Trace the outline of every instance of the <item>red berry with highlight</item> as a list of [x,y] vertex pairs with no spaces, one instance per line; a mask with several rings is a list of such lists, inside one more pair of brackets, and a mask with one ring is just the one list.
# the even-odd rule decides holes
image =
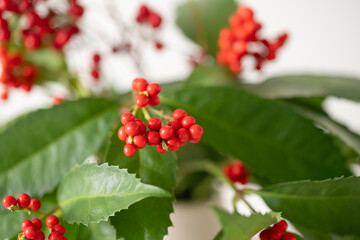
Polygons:
[[159,132],[160,137],[165,140],[169,140],[169,139],[173,138],[174,134],[174,131],[172,127],[168,126],[165,126],[161,127],[161,128]]
[[159,144],[161,139],[160,138],[159,132],[157,131],[150,131],[146,133],[146,135],[147,141],[149,145],[158,144]]
[[161,121],[160,119],[156,117],[153,117],[149,119],[147,123],[148,127],[150,128],[148,129],[155,130],[160,130],[161,126]]
[[41,207],[41,203],[38,199],[35,198],[31,199],[31,201],[29,207],[32,211],[38,211]]
[[31,200],[30,196],[24,193],[23,193],[19,195],[17,199],[18,204],[20,207],[21,208],[25,208],[29,207]]
[[63,235],[61,233],[57,232],[53,232],[49,235],[48,240],[63,240]]
[[185,128],[189,128],[195,124],[196,122],[195,118],[191,116],[186,116],[182,119],[181,123],[183,128],[184,127]]
[[133,144],[126,144],[124,147],[124,152],[125,156],[130,157],[134,156],[136,153],[137,149],[135,145]]
[[16,206],[18,202],[17,201],[13,196],[6,196],[3,200],[2,202],[5,208],[8,208],[12,206]]
[[139,134],[142,135],[146,133],[146,126],[143,120],[139,119],[137,119],[134,121],[138,124],[139,128]]
[[148,84],[147,80],[146,80],[142,78],[137,78],[133,80],[132,85],[132,89],[137,92],[141,92],[146,91],[146,89]]
[[181,129],[178,129],[176,133],[176,137],[178,138],[181,143],[184,143],[188,141],[190,137],[189,132],[188,130],[184,128],[179,128]]
[[181,121],[186,115],[187,117],[187,112],[185,110],[181,109],[176,109],[172,114],[171,116],[174,120],[179,121]]
[[145,137],[142,135],[138,135],[134,137],[133,140],[134,145],[138,148],[144,148],[146,145],[147,141],[146,137]]
[[168,125],[169,126],[173,128],[175,133],[178,129],[182,128],[181,127],[181,122],[174,120],[173,120],[169,122]]
[[147,93],[148,91],[149,96],[155,96],[159,94],[161,90],[161,88],[159,84],[157,83],[149,83],[146,89]]
[[126,124],[125,128],[125,132],[130,136],[134,136],[138,135],[138,134],[140,130],[140,128],[138,124],[134,121],[132,122],[130,122]]
[[24,231],[24,234],[27,239],[34,239],[38,237],[39,235],[38,230],[32,226],[27,227]]
[[59,219],[54,215],[50,215],[46,220],[46,226],[51,229],[53,227],[58,224],[59,224]]
[[138,94],[135,99],[135,104],[139,107],[145,107],[149,102],[149,97],[148,97],[144,94]]
[[135,119],[135,118],[133,114],[129,112],[124,112],[126,113],[123,113],[121,117],[121,121],[124,126],[128,123],[136,120]]
[[21,224],[21,229],[24,233],[25,231],[28,227],[34,227],[32,222],[29,220],[24,220]]
[[191,138],[197,139],[202,137],[203,133],[203,128],[199,125],[195,125],[197,124],[193,125],[189,128],[189,133]]
[[118,132],[118,136],[121,141],[126,141],[126,140],[128,137],[128,135],[125,130],[125,126],[123,126],[119,128]]
[[42,227],[42,223],[40,219],[36,218],[35,218],[31,220],[32,224],[35,228],[40,230]]

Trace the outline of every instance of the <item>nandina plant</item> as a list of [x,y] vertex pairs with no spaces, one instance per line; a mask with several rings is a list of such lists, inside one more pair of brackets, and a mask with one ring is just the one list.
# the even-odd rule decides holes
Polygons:
[[[11,97],[10,91],[27,90],[40,86],[50,93],[54,103],[51,107],[34,111],[14,119],[0,127],[0,197],[3,205],[0,209],[0,239],[34,239],[38,240],[95,239],[159,240],[168,234],[174,199],[189,200],[208,197],[214,192],[211,182],[218,181],[233,191],[232,212],[225,211],[219,206],[212,208],[223,228],[213,239],[232,240],[248,240],[255,236],[262,240],[327,239],[360,239],[359,188],[360,180],[351,170],[350,165],[356,163],[360,153],[360,137],[328,116],[322,107],[325,97],[335,96],[359,102],[360,82],[355,78],[307,74],[279,76],[268,79],[259,84],[244,84],[241,72],[247,66],[242,60],[249,58],[255,62],[254,71],[260,71],[282,51],[287,42],[288,34],[284,32],[274,39],[262,36],[262,26],[251,9],[243,5],[237,6],[233,0],[198,0],[180,5],[177,10],[177,25],[187,37],[199,46],[199,51],[188,58],[193,70],[187,79],[161,85],[155,79],[145,79],[143,74],[132,80],[130,93],[116,93],[110,87],[97,91],[87,86],[67,65],[65,59],[67,45],[83,31],[77,24],[87,9],[76,0],[67,1],[66,11],[59,11],[42,1],[20,0],[16,1],[4,0],[0,2],[1,16],[0,20],[2,105]],[[139,49],[149,43],[157,50],[166,51],[167,44],[158,34],[165,20],[152,6],[140,5],[130,26],[115,19],[111,19],[123,29],[124,38],[104,52],[94,50],[89,62],[89,75],[96,87],[104,78],[103,60],[109,53],[127,55],[131,58],[140,73],[144,72]],[[264,213],[249,199],[248,195],[256,195],[262,198],[271,210]],[[49,80],[68,89],[66,96],[55,93],[48,86]],[[245,215],[238,202],[243,202],[250,214]],[[46,8],[45,14],[37,11]]]

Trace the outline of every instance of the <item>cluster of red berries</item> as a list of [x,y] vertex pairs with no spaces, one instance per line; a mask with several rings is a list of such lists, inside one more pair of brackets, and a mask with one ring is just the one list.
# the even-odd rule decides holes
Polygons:
[[94,80],[98,80],[100,77],[100,65],[101,57],[99,53],[95,53],[95,55],[94,53],[92,59],[91,72],[91,76],[92,76]]
[[29,92],[31,90],[34,83],[36,81],[37,73],[38,72],[36,67],[26,62],[25,61],[20,53],[13,53],[9,52],[4,48],[0,46],[0,67],[2,68],[0,74],[0,83],[4,85],[4,90],[1,94],[1,99],[5,101],[8,97],[8,94],[11,88],[21,88],[25,91]]
[[30,199],[32,198],[28,195],[24,193],[23,193],[19,195],[17,199],[15,197],[11,196],[6,196],[3,200],[2,202],[4,207],[10,210],[29,209],[32,211],[37,211],[39,210],[41,206],[41,202],[37,199],[36,198]]
[[[150,25],[153,29],[157,29],[161,26],[162,20],[161,16],[157,13],[149,8],[149,7],[145,5],[141,5],[138,11],[138,13],[136,17],[136,21],[140,24],[145,24]],[[154,40],[154,44],[155,48],[159,50],[163,48],[163,44],[158,40]]]
[[275,59],[278,49],[283,46],[287,38],[287,34],[285,33],[279,36],[276,40],[272,41],[259,37],[259,31],[262,26],[254,18],[254,14],[252,10],[244,6],[240,6],[237,10],[237,12],[230,17],[229,20],[230,27],[222,29],[220,32],[218,41],[219,51],[217,55],[217,60],[219,64],[228,66],[231,72],[235,74],[239,73],[242,69],[242,65],[241,60],[246,56],[250,56],[254,58],[256,62],[255,69],[260,70],[264,62]]
[[0,3],[0,10],[1,14],[0,19],[0,41],[8,41],[11,37],[11,30],[9,29],[8,20],[3,17],[7,16],[4,12],[8,12],[12,14],[18,15],[25,18],[25,23],[21,30],[21,34],[23,38],[23,43],[26,48],[31,50],[39,48],[44,43],[51,43],[55,49],[61,49],[70,39],[73,35],[79,32],[76,22],[77,18],[83,15],[84,9],[81,5],[78,4],[77,0],[69,0],[69,4],[70,6],[67,14],[63,15],[59,15],[58,11],[50,9],[49,10],[46,16],[41,16],[34,10],[37,8],[36,4],[41,4],[41,1],[25,0],[2,0]]
[[[156,150],[160,153],[164,153],[168,150],[172,151],[176,151],[188,141],[195,143],[199,142],[203,134],[203,128],[199,125],[197,125],[194,117],[187,115],[187,112],[181,109],[176,109],[168,118],[173,119],[166,125],[162,125],[162,121],[158,118],[148,116],[147,126],[142,119],[135,119],[134,113],[126,112],[122,114],[121,119],[123,126],[118,129],[118,136],[121,141],[126,141],[127,144],[124,147],[124,154],[129,157],[130,157],[136,154],[137,148],[143,148],[147,145],[155,145]],[[132,87],[134,91],[138,93],[135,99],[135,103],[138,107],[142,108],[148,105],[154,106],[158,105],[160,101],[158,95],[162,89],[158,83],[148,83],[145,79],[141,78],[133,79]]]
[[[4,207],[12,211],[17,210],[23,209],[29,211],[29,210],[34,211],[38,211],[41,207],[41,202],[35,198],[31,199],[29,195],[22,193],[16,198],[12,196],[7,196],[3,199],[2,204],[3,202]],[[39,218],[35,218],[31,220],[24,220],[21,224],[21,228],[22,232],[18,236],[18,240],[45,240],[45,234],[41,230],[42,226],[42,222]],[[46,226],[52,230],[48,238],[50,240],[68,240],[63,236],[65,233],[65,227],[59,224],[59,220],[56,216],[52,215],[46,218]]]
[[286,232],[288,225],[285,220],[281,220],[281,221],[273,225],[274,226],[263,230],[260,234],[260,240],[296,240],[296,237],[292,234],[288,232]]
[[223,169],[224,174],[227,176],[230,181],[234,183],[237,182],[242,184],[246,184],[248,180],[248,172],[246,167],[245,164],[241,162],[242,161],[235,159],[232,164],[226,164]]
[[147,7],[146,5],[141,5],[143,6],[140,6],[136,19],[137,22],[141,24],[149,24],[154,28],[159,28],[162,22],[162,19],[160,15]]
[[[41,219],[35,218],[30,221],[31,220],[24,220],[21,224],[21,228],[22,232],[18,235],[18,240],[43,240],[45,239],[45,235],[43,231],[41,231],[42,225]],[[68,238],[64,237],[65,232],[65,228],[63,225],[59,224],[59,218],[53,215],[50,215],[46,220],[46,225],[51,231],[50,235],[48,236],[48,240],[68,240],[66,239]]]
[[149,84],[146,79],[141,78],[137,78],[133,80],[132,85],[132,89],[136,92],[138,93],[135,99],[135,104],[139,107],[144,107],[148,105],[152,106],[156,106],[159,104],[160,100],[158,94],[160,93],[161,89],[160,85],[157,83],[151,83]]

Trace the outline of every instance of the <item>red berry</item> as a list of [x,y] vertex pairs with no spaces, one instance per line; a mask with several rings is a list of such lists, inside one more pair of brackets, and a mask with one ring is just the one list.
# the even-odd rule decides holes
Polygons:
[[176,137],[178,138],[181,143],[184,143],[188,141],[189,139],[189,132],[188,130],[184,128],[179,128],[181,129],[178,129],[176,133]]
[[173,138],[174,134],[174,131],[172,127],[168,126],[164,126],[159,130],[159,134],[161,138],[165,140],[169,140],[169,139]]
[[165,151],[167,150],[163,149],[162,144],[156,144],[155,147],[158,152],[162,154],[165,153],[167,152]]
[[174,120],[179,121],[181,121],[186,115],[187,117],[187,112],[185,110],[181,109],[176,109],[172,114],[171,116]]
[[125,132],[130,136],[134,136],[138,135],[138,134],[140,130],[140,128],[138,124],[134,121],[132,122],[130,122],[126,124],[125,128]]
[[126,144],[124,147],[124,152],[125,156],[130,157],[134,156],[136,153],[137,149],[135,145],[133,144]]
[[141,78],[137,78],[133,80],[132,85],[132,89],[137,92],[141,92],[146,91],[146,90],[148,83],[145,79]]
[[169,122],[168,125],[169,126],[173,128],[175,133],[178,129],[182,128],[181,127],[181,122],[179,121],[173,120]]
[[132,121],[135,121],[135,118],[133,114],[129,112],[124,112],[126,113],[123,113],[121,117],[121,121],[124,126],[128,123]]
[[30,226],[26,228],[24,232],[25,237],[28,239],[34,239],[38,237],[39,235],[38,230],[32,226]]
[[160,16],[158,14],[151,12],[148,18],[148,20],[152,26],[154,28],[158,28],[161,24],[162,20]]
[[183,128],[184,127],[185,128],[189,128],[195,124],[196,122],[195,118],[191,116],[186,116],[182,119],[181,123]]
[[146,126],[143,120],[139,119],[137,119],[134,121],[138,124],[139,128],[139,134],[142,135],[146,133]]
[[134,137],[133,140],[134,145],[138,148],[143,148],[145,147],[147,142],[146,138],[142,135],[138,135]]
[[58,224],[59,224],[59,220],[56,216],[52,215],[50,215],[46,220],[46,226],[51,229],[53,227]]
[[5,208],[8,208],[12,206],[16,206],[18,202],[17,201],[13,196],[6,196],[3,200],[2,202]]
[[121,141],[126,141],[126,140],[128,137],[128,135],[125,130],[125,126],[123,126],[119,128],[118,132],[118,136]]
[[163,48],[163,44],[161,42],[157,41],[155,41],[154,44],[156,49],[161,50]]
[[24,220],[21,224],[21,229],[24,233],[25,231],[28,227],[36,227],[34,226],[33,225],[32,221],[28,220]]
[[24,37],[24,44],[26,48],[31,50],[36,49],[39,47],[40,47],[41,43],[41,39],[39,35],[33,34],[29,34]]
[[271,230],[267,229],[264,229],[260,234],[260,240],[270,240],[269,231]]
[[135,99],[135,104],[139,107],[145,107],[149,102],[149,97],[148,97],[144,94],[138,94]]
[[65,227],[62,225],[58,224],[56,225],[52,228],[52,232],[58,232],[62,235],[66,234],[65,233]]
[[42,223],[40,219],[36,218],[35,218],[31,220],[32,224],[35,228],[40,230],[42,227]]
[[180,143],[178,139],[174,138],[171,139],[166,141],[166,142],[168,146],[168,150],[173,151],[177,151],[179,149],[180,145]]
[[293,234],[289,233],[285,233],[282,237],[281,240],[296,240],[296,238]]
[[155,131],[150,131],[146,133],[146,135],[147,141],[149,145],[155,144],[159,144],[161,139],[160,138],[159,132]]
[[270,239],[275,240],[280,240],[282,236],[283,233],[280,231],[276,229],[272,228],[273,229],[270,229],[269,233]]
[[98,69],[94,68],[93,70],[92,68],[91,75],[94,79],[99,79],[100,77],[100,73]]
[[23,193],[19,195],[17,199],[18,204],[20,207],[21,208],[25,208],[29,207],[31,200],[30,196],[24,193]]
[[203,128],[199,125],[192,125],[189,129],[189,131],[190,137],[196,139],[201,138],[201,137],[203,134]]
[[156,96],[150,96],[149,99],[149,103],[147,103],[151,106],[156,106],[160,103],[160,99],[158,95],[154,95]]
[[283,233],[285,232],[288,226],[288,225],[285,220],[281,220],[281,221],[275,224],[274,224],[273,228],[278,230]]
[[96,53],[93,55],[93,62],[95,63],[99,63],[101,59],[101,58],[100,54]]
[[49,235],[48,240],[63,240],[63,235],[59,232],[53,232]]
[[38,230],[38,237],[33,240],[45,240],[45,234],[40,230]]
[[72,5],[69,9],[70,16],[71,14],[74,17],[78,17],[82,16],[84,12],[84,8],[78,4],[76,3]]
[[148,126],[150,130],[159,130],[161,127],[161,121],[160,119],[156,117],[153,117],[149,119],[147,123]]
[[161,90],[161,88],[159,84],[157,83],[149,83],[146,89],[147,93],[148,91],[149,96],[155,96],[159,94]]
[[38,211],[41,207],[41,203],[38,199],[35,198],[31,199],[31,201],[29,207],[32,211]]

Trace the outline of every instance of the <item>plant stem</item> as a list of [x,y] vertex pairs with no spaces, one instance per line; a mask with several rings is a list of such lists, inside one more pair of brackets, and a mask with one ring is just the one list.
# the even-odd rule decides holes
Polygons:
[[161,118],[166,120],[171,121],[173,120],[169,115],[165,114],[162,110],[158,110],[154,108],[150,107],[147,107],[149,111]]
[[141,108],[142,111],[146,120],[149,120],[151,117],[149,113],[145,107]]

